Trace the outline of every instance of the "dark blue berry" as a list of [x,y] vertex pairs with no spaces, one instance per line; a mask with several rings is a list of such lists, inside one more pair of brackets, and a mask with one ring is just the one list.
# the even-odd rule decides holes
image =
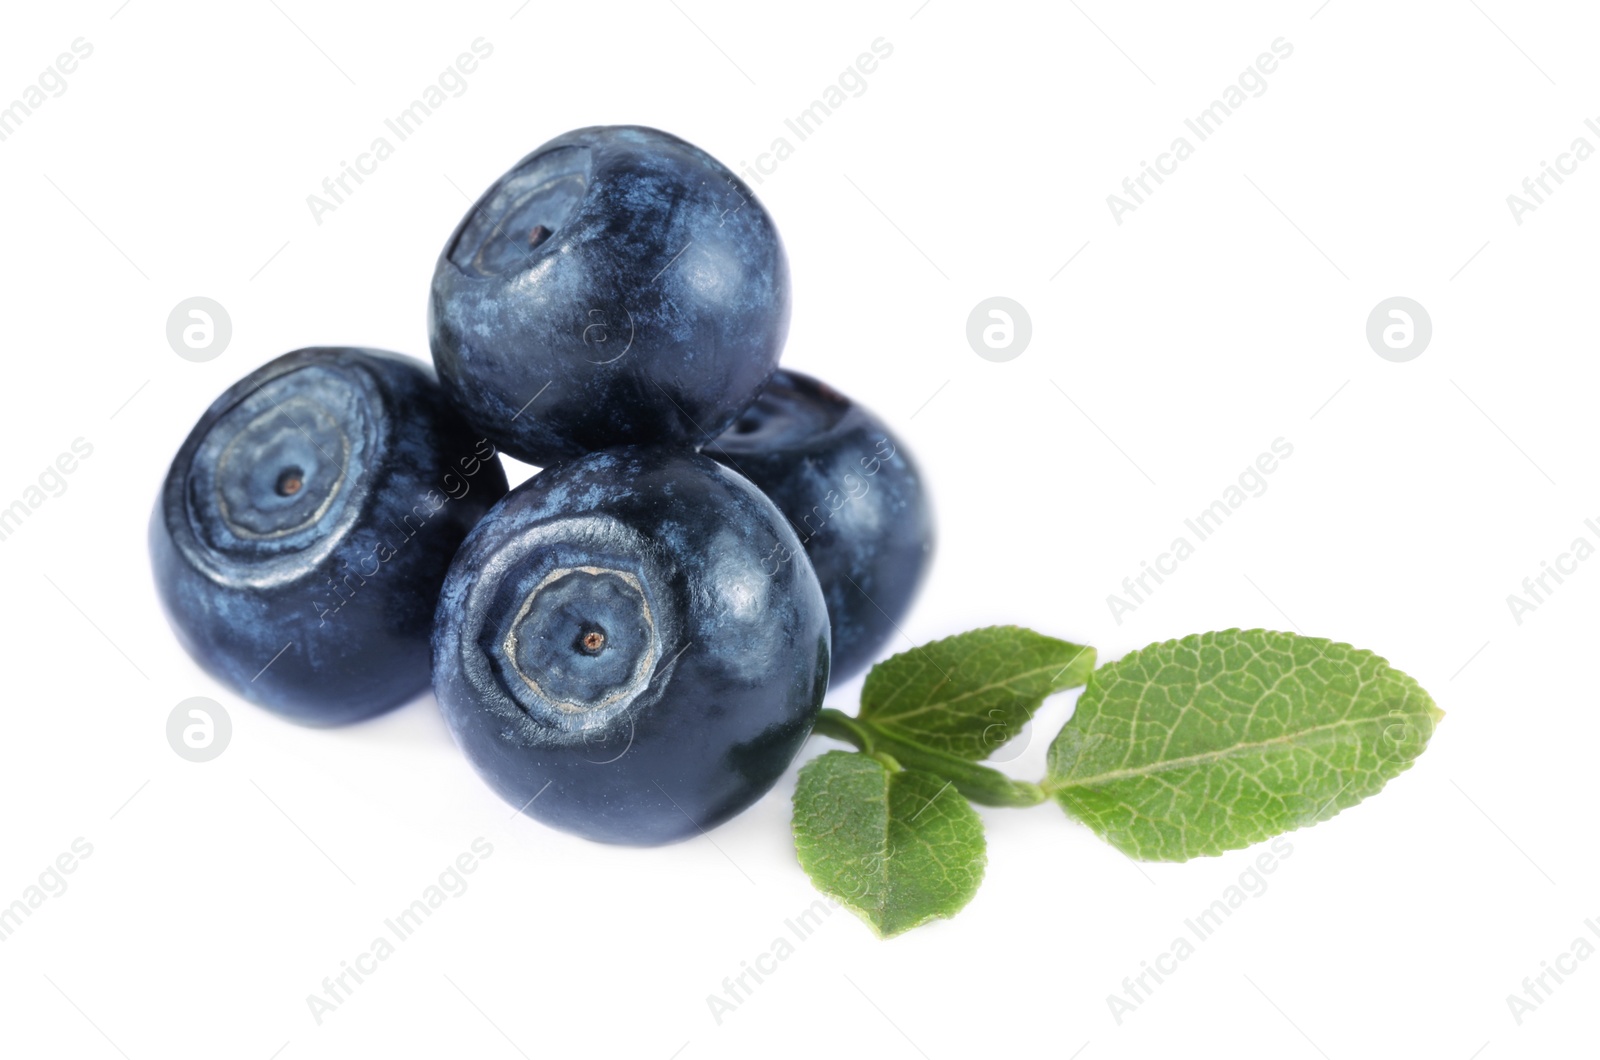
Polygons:
[[448,724],[480,774],[508,803],[551,825],[597,840],[636,844],[664,843],[696,835],[739,813],[773,786],[809,734],[827,688],[829,645],[826,606],[812,570],[783,517],[751,483],[704,456],[688,451],[626,448],[596,453],[546,469],[511,493],[472,532],[452,565],[440,600],[434,640],[435,691]]
[[682,139],[652,129],[621,126],[580,129],[555,138],[522,160],[479,199],[452,235],[436,265],[429,306],[431,348],[441,383],[471,422],[508,454],[540,466],[601,448],[630,444],[703,445],[727,426],[755,395],[777,365],[789,324],[789,278],[784,250],[772,220],[747,186],[717,160]]
[[329,725],[353,721],[392,707],[425,691],[430,680],[427,649],[434,606],[449,560],[469,529],[508,489],[492,443],[475,434],[448,404],[426,365],[398,355],[356,348],[310,348],[278,357],[231,387],[203,414],[174,459],[154,511],[149,538],[156,588],[184,648],[210,673],[246,698],[303,724]]
[[831,620],[834,680],[845,679],[874,662],[893,637],[917,594],[933,555],[934,519],[922,477],[903,443],[876,416],[825,384],[797,372],[780,370],[749,409],[706,450],[707,455],[741,472],[763,491],[793,524],[822,586]]

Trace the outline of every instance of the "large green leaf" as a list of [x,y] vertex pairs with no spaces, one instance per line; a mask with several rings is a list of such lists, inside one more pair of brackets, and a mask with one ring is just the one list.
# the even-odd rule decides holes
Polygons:
[[891,937],[939,917],[951,917],[973,897],[982,879],[986,858],[981,819],[951,783],[918,771],[902,769],[864,754],[833,750],[813,760],[801,770],[794,798],[794,834],[800,863],[817,887],[857,913],[881,937]]
[[1421,753],[1443,714],[1415,681],[1372,653],[1343,644],[1281,632],[1230,630],[1189,636],[1136,651],[1094,673],[1071,718],[1051,746],[1045,788],[1066,811],[1133,858],[1182,861],[1240,847],[1326,819],[1378,791]]
[[1018,733],[1048,695],[1084,684],[1095,665],[1095,650],[1013,626],[996,626],[971,631],[906,651],[875,665],[864,683],[859,718],[894,736],[931,749],[975,761],[985,758]]

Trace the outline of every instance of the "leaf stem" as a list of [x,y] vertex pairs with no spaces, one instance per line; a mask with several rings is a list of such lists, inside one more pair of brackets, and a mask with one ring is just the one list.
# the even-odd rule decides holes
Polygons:
[[903,768],[929,773],[947,781],[971,801],[984,805],[1006,807],[1026,807],[1045,802],[1045,792],[1038,784],[1016,780],[995,769],[891,735],[869,721],[852,717],[832,708],[823,708],[813,730],[815,734],[829,737],[851,745],[861,752],[880,758],[887,756]]
[[859,723],[856,719],[833,708],[823,708],[818,717],[813,730],[814,735],[823,735],[853,745],[858,750],[871,753],[873,741],[871,735],[867,732],[863,723]]

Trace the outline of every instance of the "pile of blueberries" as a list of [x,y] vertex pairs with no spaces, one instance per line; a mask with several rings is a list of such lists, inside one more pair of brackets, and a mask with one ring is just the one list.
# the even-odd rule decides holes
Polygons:
[[[229,388],[203,415],[173,460],[151,522],[150,547],[158,592],[181,643],[208,672],[249,700],[305,725],[336,725],[367,718],[433,689],[455,738],[484,779],[509,803],[544,822],[596,840],[650,845],[695,835],[736,815],[772,787],[811,731],[830,679],[856,674],[877,656],[916,594],[932,553],[932,517],[919,471],[883,422],[822,382],[777,367],[790,319],[788,263],[773,221],[740,178],[683,139],[641,127],[591,127],[557,137],[520,161],[469,209],[436,263],[428,312],[433,366],[371,348],[307,348],[277,358]],[[500,453],[542,469],[509,493]]]

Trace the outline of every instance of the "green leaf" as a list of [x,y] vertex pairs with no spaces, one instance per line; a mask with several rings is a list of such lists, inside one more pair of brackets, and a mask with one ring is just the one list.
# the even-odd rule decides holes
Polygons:
[[863,687],[859,718],[896,738],[973,761],[984,759],[1017,734],[1048,695],[1084,684],[1095,667],[1095,649],[1051,638],[1017,626],[999,626],[974,630],[898,654],[873,667]]
[[952,916],[971,900],[982,880],[986,858],[982,824],[976,812],[949,782],[860,753],[829,751],[801,769],[794,798],[794,833],[799,862],[817,887],[859,915],[883,939],[894,936],[937,918]]
[[1024,807],[1036,805],[1046,800],[1047,796],[1038,784],[1014,779],[999,771],[947,753],[934,750],[895,736],[874,725],[849,716],[832,708],[823,708],[812,732],[849,743],[867,754],[889,755],[903,767],[934,775],[950,782],[971,801],[983,805],[1005,807]]
[[1095,671],[1070,720],[1050,747],[1045,788],[1063,808],[1131,857],[1155,860],[1185,860],[1237,848],[1325,819],[1377,792],[1421,753],[1443,714],[1413,679],[1372,653],[1343,644],[1281,632],[1232,630],[1202,634],[1150,646]]

